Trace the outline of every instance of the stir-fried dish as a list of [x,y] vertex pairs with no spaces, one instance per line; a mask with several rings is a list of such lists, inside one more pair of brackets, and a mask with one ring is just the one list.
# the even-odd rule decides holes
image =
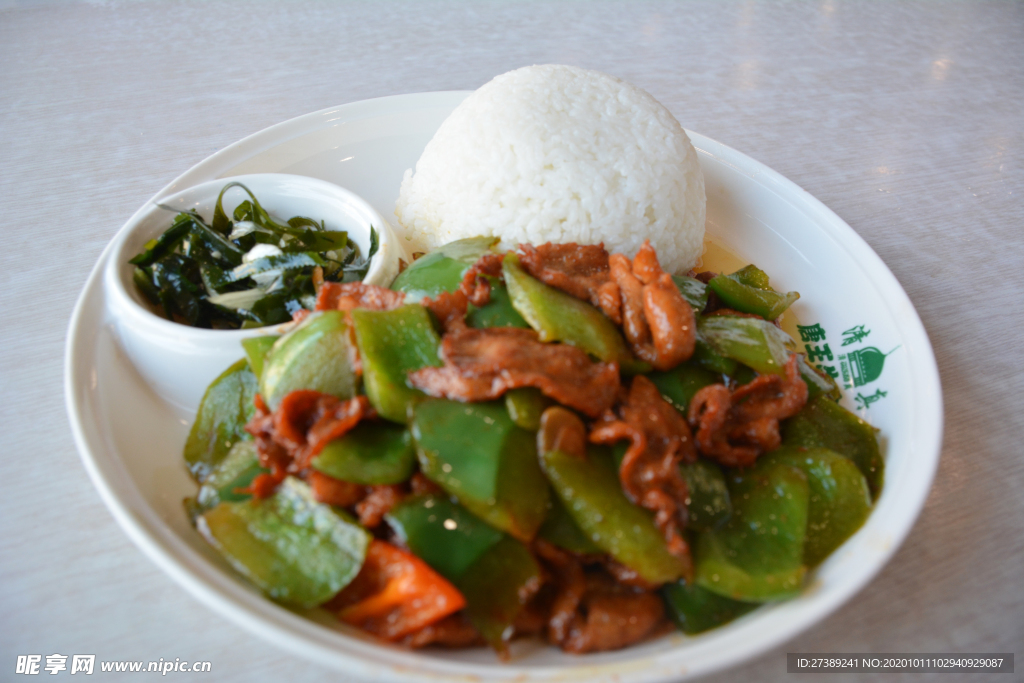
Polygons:
[[273,599],[294,607],[327,609],[347,623],[385,640],[414,647],[488,644],[504,657],[513,638],[536,636],[573,654],[620,648],[676,628],[692,635],[725,623],[763,604],[799,594],[807,574],[862,525],[881,486],[883,465],[873,428],[839,406],[836,384],[810,367],[775,321],[799,295],[772,290],[767,275],[752,265],[732,274],[664,272],[648,243],[633,258],[606,252],[602,245],[525,245],[504,254],[492,250],[495,239],[473,238],[452,243],[415,260],[388,289],[357,282],[319,283],[313,312],[297,311],[297,327],[282,337],[253,337],[244,342],[245,356],[209,386],[185,449],[185,458],[201,489],[186,505],[200,532],[240,573]]

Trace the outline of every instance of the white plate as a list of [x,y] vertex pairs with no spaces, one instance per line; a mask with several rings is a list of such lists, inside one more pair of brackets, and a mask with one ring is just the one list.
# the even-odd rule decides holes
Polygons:
[[[196,490],[180,459],[191,416],[159,400],[121,352],[100,272],[112,249],[105,250],[82,293],[69,326],[66,360],[66,400],[76,442],[93,483],[124,530],[149,557],[198,598],[240,626],[294,652],[367,680],[425,681],[469,679],[504,680],[528,677],[532,680],[645,681],[677,680],[732,665],[783,642],[826,616],[868,583],[900,545],[923,505],[938,462],[942,429],[941,391],[933,352],[916,312],[891,272],[847,224],[802,189],[756,161],[698,134],[690,133],[706,177],[708,230],[718,243],[767,270],[777,286],[802,292],[794,311],[804,325],[818,324],[826,337],[807,341],[812,351],[852,384],[843,401],[879,428],[887,466],[884,490],[865,526],[812,574],[800,598],[759,609],[722,628],[694,637],[674,634],[624,650],[578,657],[530,642],[516,643],[512,662],[503,665],[486,649],[414,652],[378,643],[318,611],[296,614],[262,597],[229,569],[188,524],[180,500]],[[391,216],[404,170],[412,167],[439,124],[468,92],[407,95],[354,103],[295,118],[244,139],[201,162],[155,195],[154,201],[201,182],[245,173],[276,172],[312,176],[342,185],[368,200],[382,215]],[[861,351],[869,346],[886,354],[877,378]]]

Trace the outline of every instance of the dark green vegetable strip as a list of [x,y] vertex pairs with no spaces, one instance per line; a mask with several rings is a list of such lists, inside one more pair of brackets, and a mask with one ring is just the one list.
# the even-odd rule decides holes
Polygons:
[[784,375],[784,367],[789,358],[790,352],[795,350],[795,342],[784,332],[770,322],[754,318],[723,315],[699,317],[697,326],[699,339],[709,345],[714,352],[742,363],[761,373],[770,373]]
[[578,554],[598,554],[604,552],[590,538],[586,536],[566,510],[560,499],[556,495],[551,497],[551,507],[547,517],[538,532],[537,536],[557,546]]
[[719,527],[731,517],[732,506],[726,481],[721,469],[717,464],[707,460],[700,459],[693,463],[680,463],[680,470],[687,484],[688,496],[686,505],[688,517],[687,527],[695,531],[709,531]]
[[407,498],[391,509],[386,516],[389,525],[412,552],[450,581],[456,582],[478,558],[503,538],[503,534],[473,515],[463,507],[440,495],[427,494]]
[[[735,360],[726,357],[718,353],[707,343],[703,341],[698,337],[695,344],[694,352],[689,362],[695,363],[712,372],[731,376],[735,373],[739,365]],[[698,321],[702,318],[698,317]]]
[[697,585],[680,580],[663,587],[661,591],[667,607],[669,616],[681,631],[689,635],[698,634],[729,622],[757,608],[757,603],[742,602],[718,595]]
[[661,372],[652,372],[648,376],[657,387],[662,396],[680,412],[686,416],[690,402],[697,391],[706,386],[717,383],[722,383],[721,372],[715,372],[707,369],[696,362],[685,362],[670,370]]
[[766,455],[761,459],[771,462],[780,462],[800,469],[807,475],[810,492],[807,533],[804,549],[804,562],[812,567],[820,563],[862,526],[871,510],[871,498],[867,483],[860,471],[852,461],[827,449],[800,449],[785,446]]
[[255,477],[260,474],[269,471],[260,466],[255,443],[251,441],[239,441],[234,444],[226,456],[211,472],[201,487],[197,497],[197,502],[204,510],[211,509],[221,502],[237,502],[251,498],[250,494],[238,491],[249,487]]
[[415,469],[416,457],[412,436],[404,426],[382,421],[363,421],[345,435],[328,443],[312,463],[313,468],[334,478],[362,485],[375,485],[398,484],[407,481]]
[[634,570],[646,581],[653,584],[661,584],[679,578],[685,570],[681,560],[669,553],[664,538],[648,512],[630,502],[624,494],[609,453],[606,449],[591,447],[585,459],[557,450],[541,453],[541,463],[544,471],[567,511],[582,531],[599,547],[624,565]]
[[483,554],[455,584],[463,594],[467,602],[466,610],[471,621],[488,643],[497,651],[504,652],[513,634],[512,626],[524,606],[524,595],[529,595],[539,587],[541,580],[541,568],[525,545],[510,537],[506,536]]
[[690,277],[673,275],[672,278],[677,288],[690,305],[693,310],[696,314],[700,314],[707,305],[708,297],[707,286],[700,281]]
[[310,315],[296,328],[276,341],[266,356],[260,382],[260,394],[271,410],[276,410],[284,396],[292,391],[302,389],[319,391],[343,399],[351,398],[355,394],[356,378],[349,361],[351,351],[347,327],[341,311],[324,311]]
[[460,284],[466,271],[498,241],[493,237],[474,237],[455,241],[430,252],[416,260],[401,273],[391,285],[391,289],[405,293],[407,302],[416,303],[425,297],[433,297],[442,292],[453,292]]
[[541,415],[546,408],[554,404],[553,400],[547,397],[538,389],[531,387],[525,387],[507,391],[504,396],[505,405],[511,419],[517,426],[530,431],[537,431],[540,427]]
[[807,448],[826,448],[846,457],[853,461],[865,477],[870,488],[873,498],[877,498],[882,486],[884,475],[884,464],[876,436],[876,429],[825,396],[820,396],[811,401],[795,416],[782,424],[783,445]]
[[280,337],[280,335],[263,335],[265,336],[250,337],[242,340],[241,344],[246,355],[249,365],[259,382],[261,378],[265,361],[271,349]]
[[347,520],[329,506],[315,501],[307,485],[289,476],[277,489],[273,496],[259,501],[223,502],[197,519],[197,529],[220,552],[235,569],[276,601],[304,608],[312,608],[332,598],[355,577],[362,565],[372,535],[355,523]]
[[422,473],[458,499],[460,503],[483,520],[521,540],[531,541],[547,514],[548,488],[538,463],[534,434],[515,426],[501,401],[467,404],[432,398],[416,406],[411,427]]
[[734,513],[723,528],[698,534],[695,552],[696,569],[695,583],[703,588],[732,599],[750,602],[761,602],[791,597],[799,592],[807,569],[803,557],[810,494],[806,476],[801,470],[782,463],[759,463],[755,467],[733,475],[729,488]]
[[223,460],[236,442],[252,438],[242,429],[255,413],[254,399],[257,389],[256,378],[243,358],[233,364],[211,383],[204,394],[184,448],[184,458],[194,478],[201,483],[205,481],[213,468]]
[[545,284],[529,275],[520,267],[518,257],[513,253],[508,253],[503,262],[503,274],[513,306],[538,334],[541,341],[558,341],[570,344],[605,362],[618,362],[622,373],[633,374],[650,371],[650,366],[634,358],[615,324],[600,311],[591,305]]
[[161,258],[173,252],[188,234],[192,224],[192,218],[186,214],[179,214],[175,219],[171,227],[157,238],[148,242],[142,252],[128,261],[132,264],[141,267],[146,267],[151,265]]
[[439,339],[426,309],[418,304],[408,304],[390,311],[377,311],[358,309],[351,312],[363,367],[364,386],[370,402],[382,417],[400,423],[408,422],[410,409],[425,396],[407,384],[407,374],[422,367],[443,365],[438,356]]
[[719,275],[710,280],[708,285],[729,308],[743,312],[759,315],[768,320],[775,320],[800,297],[798,292],[777,293],[769,287],[767,275],[754,266],[750,265],[730,275]]

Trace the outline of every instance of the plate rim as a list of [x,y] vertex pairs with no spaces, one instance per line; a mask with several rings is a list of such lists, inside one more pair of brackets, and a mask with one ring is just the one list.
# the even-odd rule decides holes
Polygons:
[[[138,209],[108,242],[89,275],[72,312],[65,341],[65,404],[79,456],[94,486],[119,525],[143,553],[201,602],[251,633],[273,641],[293,653],[336,669],[343,666],[360,676],[374,678],[382,676],[405,680],[446,680],[478,677],[483,666],[489,675],[506,679],[522,676],[587,680],[598,676],[638,682],[704,674],[737,665],[783,643],[820,621],[868,584],[891,559],[919,518],[936,472],[941,454],[943,419],[941,384],[933,349],[915,307],[889,268],[858,233],[823,203],[794,182],[747,155],[703,135],[686,130],[698,152],[732,168],[805,215],[845,251],[857,266],[875,281],[877,288],[898,294],[884,301],[894,319],[900,319],[901,332],[914,338],[915,352],[908,360],[908,371],[926,392],[914,407],[915,424],[926,416],[935,426],[922,432],[917,454],[929,467],[911,492],[914,512],[892,530],[892,542],[874,565],[815,606],[803,619],[769,634],[761,634],[754,646],[733,657],[719,656],[690,667],[672,660],[673,650],[658,653],[641,669],[633,661],[595,664],[584,661],[573,667],[543,665],[528,667],[496,663],[488,665],[430,657],[348,637],[359,652],[340,651],[332,638],[322,637],[327,629],[266,600],[259,607],[246,603],[244,588],[209,568],[184,560],[175,544],[187,545],[153,525],[154,510],[148,509],[129,477],[129,494],[115,492],[114,480],[127,474],[112,471],[92,451],[97,437],[87,433],[88,396],[96,388],[79,385],[83,366],[93,359],[109,314],[104,304],[102,271],[119,236],[149,204],[189,186],[219,177],[258,153],[315,131],[335,121],[350,122],[382,115],[430,108],[452,108],[472,91],[438,91],[396,95],[348,103],[297,116],[252,134],[212,154],[173,179]],[[106,443],[110,453],[117,460],[116,449]],[[94,332],[83,345],[82,334]]]

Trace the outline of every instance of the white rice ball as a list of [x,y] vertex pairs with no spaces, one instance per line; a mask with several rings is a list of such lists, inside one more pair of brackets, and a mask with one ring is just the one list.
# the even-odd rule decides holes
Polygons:
[[673,115],[647,92],[607,74],[563,65],[545,65],[522,68],[497,77],[464,100],[449,116],[426,147],[413,172],[406,170],[395,212],[415,248],[423,251],[469,236],[498,236],[504,249],[523,243],[604,243],[609,252],[633,256],[646,238],[651,240],[664,270],[680,274],[694,266],[702,252],[705,218],[705,189],[697,155],[687,135]]

